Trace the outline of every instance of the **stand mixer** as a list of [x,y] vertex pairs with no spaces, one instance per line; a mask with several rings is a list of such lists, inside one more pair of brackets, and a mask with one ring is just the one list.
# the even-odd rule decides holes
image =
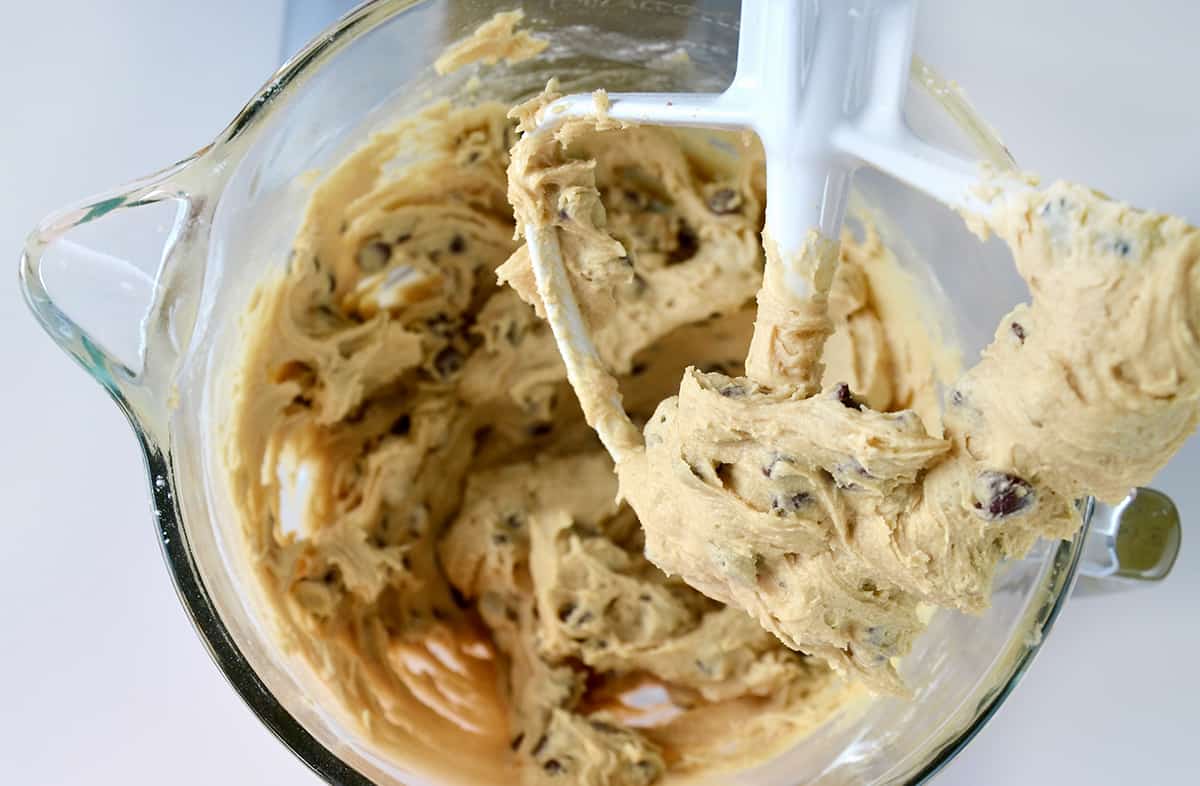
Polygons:
[[[909,130],[901,114],[911,57],[916,0],[857,0],[823,7],[803,0],[747,0],[743,3],[736,75],[730,87],[722,93],[622,93],[609,95],[604,115],[616,122],[753,131],[761,138],[767,161],[766,236],[783,262],[783,285],[796,302],[824,296],[830,284],[853,171],[867,164],[961,211],[978,214],[990,208],[979,192],[979,167],[923,142]],[[602,369],[565,274],[554,228],[529,226],[526,235],[539,291],[573,387],[580,391],[579,380]],[[618,400],[581,396],[589,420],[614,458],[619,461],[622,441],[613,431],[631,428]],[[542,111],[536,134],[551,134],[564,119],[593,116],[598,109],[593,95],[570,95],[554,101]],[[1014,179],[1006,188],[1023,187]],[[993,189],[992,198],[1005,192]]]

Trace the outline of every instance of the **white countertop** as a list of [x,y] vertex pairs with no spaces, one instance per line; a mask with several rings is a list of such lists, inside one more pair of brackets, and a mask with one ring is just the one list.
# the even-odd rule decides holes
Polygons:
[[[207,142],[266,78],[276,63],[283,1],[58,0],[54,3],[4,2],[0,22],[8,37],[0,55],[0,92],[10,108],[0,128],[0,244],[12,266],[0,279],[0,357],[10,379],[0,389],[1,410],[10,413],[0,460],[6,535],[0,554],[0,697],[0,755],[6,784],[306,784],[318,781],[253,718],[211,663],[174,595],[151,528],[147,485],[133,435],[105,393],[43,336],[19,298],[13,273],[23,236],[42,215],[69,202],[159,168]],[[1016,0],[989,4],[924,0],[918,51],[947,75],[958,80],[1025,167],[1081,181],[1140,204],[1200,221],[1200,47],[1200,3],[1164,0],[1137,5],[1117,0]],[[1171,579],[1144,591],[1073,601],[1022,685],[973,744],[936,782],[948,786],[1016,783],[1180,783],[1197,779],[1200,621],[1200,545],[1188,538]],[[1200,441],[1194,438],[1156,484],[1175,496],[1190,534],[1200,526]]]

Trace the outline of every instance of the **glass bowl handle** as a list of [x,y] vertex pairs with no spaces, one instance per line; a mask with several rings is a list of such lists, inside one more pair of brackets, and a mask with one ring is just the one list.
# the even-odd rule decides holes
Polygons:
[[202,281],[207,238],[207,201],[198,189],[204,179],[194,166],[204,151],[161,172],[49,215],[27,237],[20,266],[20,284],[27,303],[49,336],[104,386],[143,428],[154,413],[165,413],[175,361],[190,336],[194,307]]
[[1180,549],[1182,537],[1179,512],[1170,497],[1154,489],[1137,487],[1119,504],[1112,506],[1096,501],[1080,560],[1079,571],[1081,578],[1076,590],[1085,594],[1100,594],[1162,580],[1170,573]]

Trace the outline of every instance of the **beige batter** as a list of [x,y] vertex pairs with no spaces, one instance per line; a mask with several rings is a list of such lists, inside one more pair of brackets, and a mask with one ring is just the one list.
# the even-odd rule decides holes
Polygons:
[[[916,609],[925,602],[977,611],[984,606],[997,560],[1024,552],[1038,536],[1068,537],[1079,524],[1072,500],[1088,492],[1113,499],[1150,475],[1195,426],[1200,395],[1200,239],[1183,223],[1130,210],[1077,187],[1056,186],[985,219],[1012,247],[1034,298],[1004,321],[983,360],[960,379],[947,400],[944,431],[934,387],[937,349],[913,321],[913,286],[874,234],[812,249],[823,297],[799,304],[776,299],[777,254],[769,254],[763,287],[761,154],[745,142],[735,161],[715,154],[699,136],[580,120],[543,144],[517,138],[499,104],[458,110],[442,103],[370,141],[319,185],[285,271],[260,289],[245,317],[226,458],[243,529],[281,636],[337,696],[346,718],[396,759],[472,783],[646,784],[762,760],[830,716],[855,690],[835,669],[878,691],[903,691],[892,664],[922,627]],[[630,458],[615,469],[585,422],[544,321],[524,248],[513,236],[517,223],[555,228],[595,341],[632,417]],[[535,55],[545,44],[514,30],[519,16],[502,15],[440,59],[437,70]],[[545,96],[513,113],[527,124]]]

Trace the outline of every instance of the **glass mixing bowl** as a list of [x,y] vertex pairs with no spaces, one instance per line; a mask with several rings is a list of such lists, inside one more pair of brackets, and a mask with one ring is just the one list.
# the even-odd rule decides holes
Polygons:
[[[21,267],[26,298],[50,335],[104,385],[129,417],[144,450],[152,490],[156,530],[181,598],[214,660],[267,727],[315,771],[333,784],[482,782],[487,762],[472,762],[467,749],[430,752],[434,763],[418,773],[387,760],[334,705],[311,670],[284,653],[263,614],[220,468],[221,446],[211,425],[223,419],[222,371],[238,339],[238,319],[258,281],[285,262],[314,180],[305,173],[328,170],[372,132],[441,95],[455,95],[474,70],[437,78],[430,65],[443,48],[516,1],[384,0],[359,7],[286,64],[213,144],[167,170],[49,218],[30,236]],[[776,758],[758,768],[696,781],[747,786],[919,782],[937,771],[969,741],[1013,689],[1063,605],[1087,537],[1042,545],[1026,558],[1001,567],[991,608],[979,617],[939,610],[901,669],[916,695],[909,701],[882,697],[850,708]],[[487,96],[510,100],[536,92],[553,73],[570,89],[715,90],[729,83],[736,59],[738,7],[731,2],[524,0],[528,28],[554,41],[545,58],[481,72]],[[1027,294],[1002,245],[977,243],[954,214],[885,177],[866,171],[856,178],[855,214],[873,221],[903,264],[924,282],[929,325],[960,345],[968,362],[989,341],[998,318]],[[915,61],[905,112],[915,131],[927,140],[1002,167],[1013,166],[1005,149],[952,86]],[[1118,572],[1111,527],[1102,541],[1088,541],[1096,572]],[[1166,575],[1165,557],[1145,572],[1145,578]],[[685,69],[670,55],[682,48],[691,60]],[[1084,501],[1085,521],[1095,508]]]

